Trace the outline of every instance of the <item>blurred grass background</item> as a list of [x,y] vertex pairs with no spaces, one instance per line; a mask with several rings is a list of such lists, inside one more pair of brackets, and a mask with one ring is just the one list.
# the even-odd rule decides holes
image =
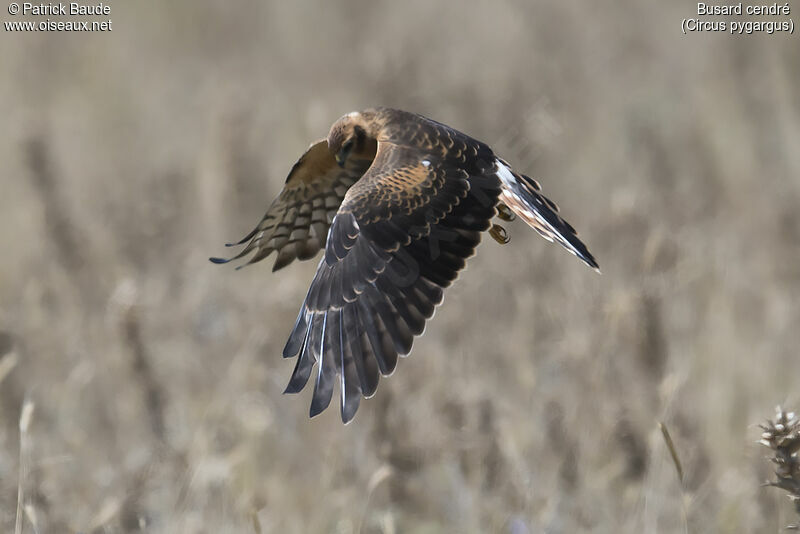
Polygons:
[[[755,426],[779,403],[796,404],[800,307],[800,47],[796,36],[681,35],[679,22],[697,9],[692,1],[597,3],[561,0],[455,3],[281,2],[112,2],[112,33],[3,33],[0,37],[0,244],[0,529],[13,530],[20,479],[28,516],[42,532],[523,533],[612,532],[777,532],[792,509],[783,496],[758,487],[769,475]],[[423,113],[487,142],[516,168],[537,178],[601,261],[600,277],[517,221],[509,226],[512,242],[504,248],[487,238],[414,350],[345,428],[334,408],[308,421],[309,390],[298,398],[281,395],[294,363],[279,356],[315,268],[313,260],[271,275],[269,261],[238,272],[206,261],[257,223],[296,158],[344,112],[380,104]],[[669,427],[686,473],[680,484],[657,422]],[[18,421],[25,398],[35,405],[22,457]]]

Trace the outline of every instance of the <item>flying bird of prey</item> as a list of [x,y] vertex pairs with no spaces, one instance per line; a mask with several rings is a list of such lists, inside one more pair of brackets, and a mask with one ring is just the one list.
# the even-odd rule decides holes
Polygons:
[[485,230],[501,243],[508,240],[502,227],[491,222],[495,216],[508,221],[516,214],[548,240],[557,242],[595,270],[599,266],[572,226],[559,216],[557,206],[542,194],[538,182],[514,171],[489,146],[445,125],[419,115],[387,108],[377,108],[345,115],[333,124],[327,138],[312,144],[291,169],[283,189],[256,228],[235,245],[246,245],[239,254],[230,259],[210,258],[213,263],[225,263],[254,252],[248,263],[257,262],[276,252],[273,272],[297,259],[306,260],[325,250],[282,355],[298,359],[285,392],[297,393],[305,387],[316,363],[315,381],[310,411],[312,418],[330,405],[335,385],[339,382],[341,418],[346,423],[353,418],[362,398],[374,395],[380,376],[393,373],[399,357],[409,354],[415,336],[421,335],[436,306],[442,303],[444,289],[451,285],[474,252]]

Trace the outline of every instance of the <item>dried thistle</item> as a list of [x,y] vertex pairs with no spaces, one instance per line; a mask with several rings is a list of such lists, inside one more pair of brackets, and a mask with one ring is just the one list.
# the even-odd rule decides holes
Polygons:
[[[770,459],[775,465],[776,480],[768,481],[766,485],[780,488],[788,492],[788,496],[794,504],[796,511],[800,516],[800,459],[797,454],[800,449],[800,420],[794,412],[786,412],[778,405],[775,418],[760,426],[763,431],[759,442],[772,450],[773,455]],[[795,530],[800,529],[800,525],[796,524],[787,528]]]

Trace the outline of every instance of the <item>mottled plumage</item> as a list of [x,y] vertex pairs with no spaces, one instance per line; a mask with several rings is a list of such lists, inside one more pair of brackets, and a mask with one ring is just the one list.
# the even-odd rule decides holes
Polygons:
[[[487,145],[451,128],[421,116],[397,110],[381,108],[347,114],[333,125],[327,139],[313,144],[292,169],[283,190],[255,230],[237,244],[248,243],[236,259],[254,251],[250,264],[278,251],[274,271],[297,259],[308,259],[321,248],[326,249],[282,355],[298,358],[286,392],[300,392],[316,370],[310,414],[314,417],[329,405],[338,380],[342,421],[348,422],[354,416],[362,396],[369,397],[376,392],[379,376],[393,373],[398,357],[410,353],[414,337],[422,333],[436,306],[442,302],[443,290],[454,281],[488,229],[499,242],[507,240],[504,229],[490,222],[497,215],[508,221],[515,213],[547,239],[558,242],[596,270],[597,263],[569,224],[559,216],[557,206],[541,194],[538,183],[528,177],[514,173]],[[217,263],[231,261],[212,258]]]

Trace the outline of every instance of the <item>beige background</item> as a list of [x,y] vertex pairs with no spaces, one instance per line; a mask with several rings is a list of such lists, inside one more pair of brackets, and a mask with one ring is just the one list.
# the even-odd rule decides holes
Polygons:
[[[697,3],[679,2],[283,2],[179,0],[112,3],[112,33],[0,33],[0,377],[0,530],[13,530],[20,479],[29,513],[43,532],[385,532],[776,532],[791,519],[791,508],[781,492],[758,486],[770,475],[755,424],[770,416],[778,403],[797,408],[800,277],[800,43],[794,35],[681,34],[681,18],[692,16]],[[418,111],[484,140],[518,169],[538,178],[599,259],[601,277],[518,222],[508,225],[512,243],[503,247],[487,238],[408,358],[344,428],[335,407],[308,421],[309,390],[296,398],[280,394],[294,365],[279,356],[317,262],[299,263],[273,275],[268,261],[238,272],[206,262],[257,223],[295,159],[343,113],[379,104]],[[687,476],[680,485],[657,422],[670,428]],[[19,413],[25,397],[35,405],[20,466]],[[0,20],[42,20],[7,16],[4,1]]]

